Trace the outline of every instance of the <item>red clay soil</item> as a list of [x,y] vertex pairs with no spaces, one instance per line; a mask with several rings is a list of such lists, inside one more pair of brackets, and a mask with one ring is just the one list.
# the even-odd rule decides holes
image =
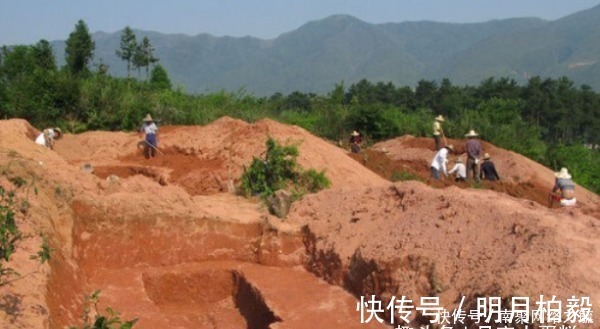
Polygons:
[[[451,312],[465,295],[467,305],[473,306],[477,296],[499,296],[505,301],[513,297],[534,297],[555,295],[564,302],[573,295],[588,296],[595,300],[600,299],[600,226],[597,219],[583,214],[578,210],[554,211],[530,201],[513,198],[488,190],[463,189],[455,187],[433,189],[419,182],[411,181],[384,187],[351,188],[340,191],[326,191],[306,197],[294,204],[290,222],[299,225],[303,225],[309,230],[308,249],[312,253],[308,267],[332,283],[340,285],[357,296],[377,295],[387,305],[391,298],[405,296],[414,301],[426,296],[438,296],[441,305]],[[412,325],[424,325],[423,319],[415,318],[413,312]]]
[[[267,328],[313,328],[320,323],[347,328],[359,327],[357,318],[353,317],[356,299],[338,287],[329,285],[300,266],[306,262],[301,229],[270,216],[260,203],[220,192],[229,178],[235,181],[244,166],[264,150],[264,143],[269,135],[289,143],[311,142],[299,161],[307,167],[325,169],[335,185],[354,184],[380,184],[386,182],[347,157],[344,152],[298,128],[284,126],[269,120],[253,125],[225,118],[205,127],[178,127],[162,129],[161,154],[155,159],[143,159],[137,148],[139,140],[135,134],[92,132],[76,136],[67,134],[57,145],[56,153],[34,144],[35,129],[23,120],[0,121],[0,145],[4,186],[12,188],[28,202],[28,212],[18,215],[18,223],[26,235],[9,265],[25,276],[7,282],[0,288],[4,297],[0,303],[0,328],[63,328],[70,325],[81,325],[85,296],[98,289],[102,291],[99,311],[109,306],[122,312],[122,319],[139,318],[139,328]],[[40,234],[46,236],[53,250],[50,262],[40,266],[28,258],[38,250],[42,242]],[[179,273],[179,266],[213,269],[215,264],[227,264],[221,272]],[[230,144],[231,151],[223,148],[223,142],[217,140],[233,133],[241,139]],[[17,177],[25,179],[29,185],[18,187],[8,181]],[[95,169],[95,175],[84,172],[80,166],[91,163]],[[276,280],[266,281],[261,278],[280,272]],[[203,142],[191,142],[193,136],[204,136]],[[306,291],[320,291],[322,295],[304,295]],[[328,162],[329,157],[338,158],[333,165]]]
[[224,186],[229,180],[236,182],[243,170],[243,166],[248,166],[254,157],[260,157],[266,150],[265,142],[269,136],[286,145],[298,145],[300,153],[297,161],[304,167],[319,170],[326,170],[333,186],[385,184],[384,180],[369,170],[356,166],[347,156],[347,152],[334,146],[330,143],[312,135],[302,128],[284,125],[268,119],[251,124],[238,120],[224,117],[206,126],[176,126],[160,127],[159,136],[159,149],[163,152],[156,159],[146,160],[142,155],[139,147],[140,139],[136,133],[119,133],[89,132],[78,135],[66,135],[56,147],[57,153],[71,164],[78,165],[89,163],[94,166],[113,165],[141,165],[165,168],[172,171],[168,181],[179,180],[184,181],[191,177],[186,174],[199,169],[195,176],[211,182],[217,181]]
[[[346,151],[299,128],[267,120],[252,124],[224,117],[204,127],[160,127],[160,155],[152,160],[141,157],[138,135],[129,133],[91,132],[63,137],[54,152],[33,143],[34,128],[22,120],[0,121],[0,182],[20,195],[17,219],[24,236],[9,266],[24,275],[0,287],[0,328],[58,328],[82,324],[83,296],[101,289],[100,311],[109,305],[122,313],[122,319],[139,318],[138,328],[367,328],[379,323],[361,324],[356,302],[361,296],[372,295],[385,301],[404,295],[416,300],[424,296],[439,296],[443,307],[453,307],[462,295],[471,307],[476,296],[519,296],[554,295],[563,300],[571,295],[591,297],[597,315],[600,295],[600,248],[598,219],[587,215],[598,205],[598,197],[578,187],[581,208],[552,210],[520,197],[511,189],[551,185],[552,172],[522,157],[485,145],[506,181],[486,189],[457,187],[445,182],[434,188],[418,182],[390,183],[392,172],[402,170],[424,178],[433,151],[425,151],[431,141],[407,137],[385,143],[387,154],[367,151],[367,165],[382,176],[351,159]],[[242,198],[228,191],[252,159],[264,152],[267,137],[299,145],[302,166],[326,171],[334,185],[329,189],[295,202],[286,221],[271,216],[261,202]],[[40,266],[28,258],[39,250],[43,234],[54,250],[50,261]],[[95,176],[80,170],[88,162],[95,168]],[[411,317],[414,325],[426,323],[423,317]],[[17,177],[28,183],[16,187]]]
[[[445,187],[453,185],[463,188],[473,187],[492,190],[505,193],[511,196],[534,201],[542,205],[548,205],[548,195],[554,184],[554,172],[547,168],[519,154],[496,147],[489,143],[481,141],[485,153],[489,153],[502,179],[496,182],[484,181],[480,184],[466,183],[456,183],[451,179],[437,181],[430,179],[430,163],[435,155],[433,138],[416,138],[412,136],[404,136],[378,143],[361,155],[353,155],[354,158],[385,178],[391,180],[394,173],[408,172],[417,176],[429,185],[437,187]],[[578,207],[585,213],[600,218],[600,197],[581,186],[577,186],[576,196],[578,200]],[[448,143],[455,145],[455,152],[451,155],[448,170],[452,167],[456,158],[460,157],[464,163],[466,159],[465,146],[466,140],[449,139]]]

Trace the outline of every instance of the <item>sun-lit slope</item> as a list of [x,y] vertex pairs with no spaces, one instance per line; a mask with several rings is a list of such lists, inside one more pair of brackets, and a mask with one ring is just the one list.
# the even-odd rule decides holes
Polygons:
[[[501,182],[491,185],[491,188],[506,189],[509,194],[533,200],[546,205],[547,196],[554,185],[554,171],[520,154],[497,147],[490,143],[481,141],[485,153],[489,153],[501,178]],[[408,164],[427,178],[429,174],[429,167],[432,160],[435,155],[433,138],[418,138],[408,135],[374,144],[373,149],[379,151],[384,151],[389,158],[395,161]],[[578,185],[576,189],[576,197],[580,208],[584,212],[600,218],[600,196]],[[466,139],[448,139],[448,143],[453,144],[456,150],[449,158],[449,169],[453,166],[455,157],[461,156],[463,163],[466,159],[465,147]]]
[[[332,182],[332,187],[351,185],[356,186],[383,184],[385,180],[369,170],[358,165],[347,156],[346,151],[311,134],[302,128],[282,124],[272,120],[265,119],[253,124],[226,117],[224,117],[205,126],[167,126],[159,128],[159,148],[165,153],[147,162],[139,153],[138,144],[141,140],[136,133],[108,132],[89,132],[77,135],[66,135],[57,147],[57,152],[68,161],[75,164],[90,163],[95,166],[110,163],[114,165],[132,163],[176,169],[193,161],[201,162],[195,168],[207,167],[212,180],[225,181],[230,179],[237,180],[240,176],[244,166],[249,166],[253,156],[260,157],[266,151],[265,142],[269,136],[284,144],[298,145],[300,155],[297,160],[303,167],[324,170]],[[171,162],[170,157],[179,157]],[[187,167],[188,172],[196,169]]]
[[475,296],[520,297],[556,296],[564,302],[572,296],[588,296],[595,300],[600,299],[600,226],[597,219],[577,211],[550,209],[533,202],[516,198],[490,190],[462,189],[457,187],[433,188],[419,182],[411,181],[383,187],[348,188],[341,191],[327,191],[307,196],[293,205],[290,222],[299,225],[306,225],[312,236],[308,250],[312,250],[310,268],[332,282],[342,285],[356,295],[376,294],[388,302],[392,296],[405,296],[414,301],[423,296],[439,296],[442,304],[451,312],[463,296],[467,297],[465,304],[473,306]]
[[[255,125],[224,119],[206,127],[176,127],[163,129],[164,153],[153,162],[143,159],[135,147],[139,140],[134,133],[91,132],[75,136],[69,134],[57,142],[56,152],[35,144],[33,139],[40,132],[22,120],[0,121],[0,183],[25,199],[28,209],[17,214],[17,221],[24,235],[10,265],[24,276],[1,287],[4,297],[0,311],[0,327],[21,328],[60,328],[81,323],[84,296],[97,289],[102,290],[100,309],[110,306],[122,312],[122,319],[139,318],[140,328],[150,328],[154,322],[181,328],[208,328],[255,327],[270,323],[279,328],[297,328],[303,317],[317,320],[327,314],[321,322],[346,328],[359,327],[358,318],[353,318],[356,298],[338,287],[329,285],[303,268],[305,253],[301,229],[270,216],[260,203],[228,193],[191,193],[182,182],[195,176],[194,167],[208,162],[216,169],[227,172],[227,165],[214,159],[223,159],[229,152],[221,139],[232,133],[248,135],[252,143],[236,134],[241,140],[230,148],[237,153],[231,162],[240,174],[241,166],[262,152],[267,135],[283,139],[288,130],[298,132],[290,142],[309,141],[319,153],[307,148],[300,162],[309,166],[333,171],[332,181],[339,185],[369,182],[359,173],[368,171],[344,156],[344,152],[298,129],[267,121]],[[30,259],[42,243],[42,234],[53,250],[50,262],[40,266]],[[208,296],[201,294],[178,294],[179,289],[186,291],[189,277],[211,289]],[[83,163],[92,163],[104,176],[90,174],[80,168]],[[320,304],[312,305],[312,299],[304,295],[305,291],[319,292]],[[179,180],[166,183],[161,178],[175,174],[182,175]],[[18,177],[28,183],[20,188],[10,181]],[[269,273],[277,274],[277,280],[265,280]],[[294,309],[303,298],[305,303],[299,311]],[[342,171],[356,167],[358,174]],[[179,271],[184,264],[194,271]],[[204,142],[193,143],[200,133]],[[377,183],[385,181],[371,173]],[[183,170],[189,170],[189,176],[183,176]],[[214,273],[215,266],[225,268]],[[161,292],[176,291],[171,295]],[[335,315],[328,311],[333,306]]]

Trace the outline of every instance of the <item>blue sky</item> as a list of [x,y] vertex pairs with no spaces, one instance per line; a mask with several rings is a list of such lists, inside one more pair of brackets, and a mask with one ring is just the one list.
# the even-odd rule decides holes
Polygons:
[[370,23],[379,23],[428,20],[442,22],[482,22],[490,20],[517,17],[536,17],[553,20],[600,4],[600,0],[302,0],[86,0],[0,0],[0,44],[32,44],[42,39],[53,40],[66,39],[79,19],[83,19],[91,31],[116,32],[127,26],[137,29],[150,30],[165,33],[181,33],[192,35],[207,33],[217,36],[251,36],[268,39],[295,29],[309,21],[321,19],[334,14],[348,14]]

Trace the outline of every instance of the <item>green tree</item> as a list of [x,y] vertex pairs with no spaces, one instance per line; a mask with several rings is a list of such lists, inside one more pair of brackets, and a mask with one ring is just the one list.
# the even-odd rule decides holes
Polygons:
[[2,49],[3,64],[0,70],[0,78],[2,82],[2,87],[0,93],[1,107],[5,116],[25,118],[35,125],[45,122],[48,117],[53,115],[56,109],[54,87],[58,73],[55,69],[54,57],[48,43],[42,41],[34,46],[24,46],[6,47]]
[[77,75],[87,70],[88,65],[93,57],[95,46],[95,42],[93,41],[86,24],[83,20],[79,20],[75,26],[75,30],[70,35],[66,42],[66,50],[65,48],[67,67],[71,73]]
[[150,79],[149,78],[150,66],[160,60],[154,56],[154,48],[147,37],[144,37],[141,44],[137,47],[136,52],[134,58],[134,66],[139,70],[143,67],[145,67],[146,75],[146,80]]
[[438,96],[438,84],[434,81],[420,80],[417,85],[415,92],[416,106],[419,108],[424,108],[435,109],[439,103]]
[[155,89],[171,89],[172,85],[170,79],[166,70],[160,65],[156,65],[151,71],[150,86]]
[[33,56],[35,61],[35,65],[39,68],[43,70],[53,71],[56,70],[56,62],[52,47],[47,40],[41,39],[37,44],[33,46]]
[[131,67],[134,62],[134,57],[138,51],[138,47],[135,34],[128,25],[123,31],[121,38],[119,49],[115,51],[116,55],[127,63],[127,77],[130,78]]

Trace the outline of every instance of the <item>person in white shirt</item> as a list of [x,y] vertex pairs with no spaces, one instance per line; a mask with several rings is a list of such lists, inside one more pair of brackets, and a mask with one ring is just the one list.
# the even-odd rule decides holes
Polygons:
[[450,169],[449,174],[456,172],[455,181],[465,181],[466,179],[466,167],[463,163],[460,157],[455,160],[455,164],[451,170]]
[[143,123],[139,131],[140,135],[143,133],[145,134],[145,143],[144,154],[146,158],[150,158],[156,156],[158,139],[158,128],[154,122],[150,114],[146,114],[148,115],[143,119]]
[[440,173],[444,173],[444,176],[448,176],[447,166],[446,164],[448,161],[448,154],[454,150],[453,145],[447,145],[438,151],[435,156],[431,164],[431,175],[434,179],[438,180],[441,178]]
[[54,149],[55,141],[61,138],[63,134],[62,133],[61,129],[57,127],[53,127],[55,128],[48,128],[43,130],[37,137],[35,141],[36,144],[44,146],[49,148],[52,150]]

